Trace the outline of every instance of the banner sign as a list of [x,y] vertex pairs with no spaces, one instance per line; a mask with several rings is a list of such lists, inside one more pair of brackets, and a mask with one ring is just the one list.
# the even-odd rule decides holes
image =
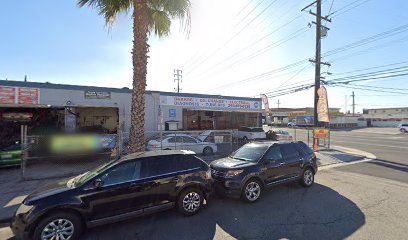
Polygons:
[[314,137],[315,139],[328,138],[329,134],[329,129],[314,129]]
[[160,96],[160,104],[170,106],[179,106],[187,108],[215,109],[220,110],[238,110],[257,111],[261,111],[261,102],[256,100],[252,101],[240,100],[225,99],[219,98],[209,98],[189,97],[167,96]]
[[18,104],[39,104],[39,89],[37,88],[29,88],[22,87],[18,88],[18,96],[17,94],[18,100]]
[[109,92],[90,91],[86,91],[84,92],[85,98],[86,99],[111,99],[111,93]]
[[318,121],[321,122],[330,122],[329,117],[328,99],[327,95],[327,91],[325,87],[323,86],[322,86],[318,89],[318,93],[319,97],[317,107],[318,117]]
[[0,104],[12,104],[16,103],[16,89],[17,88],[13,87],[0,86]]
[[265,112],[269,112],[270,111],[268,97],[264,94],[262,94],[262,101],[264,105]]

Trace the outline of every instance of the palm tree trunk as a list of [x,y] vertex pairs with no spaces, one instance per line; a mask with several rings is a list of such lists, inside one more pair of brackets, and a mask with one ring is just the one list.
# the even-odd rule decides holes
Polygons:
[[148,28],[147,7],[146,0],[134,0],[133,29],[134,36],[132,53],[133,67],[133,85],[131,109],[131,124],[129,137],[130,143],[130,151],[133,152],[144,151],[145,149],[144,127],[145,107],[145,93],[146,85],[147,63],[148,43],[147,45],[148,37]]

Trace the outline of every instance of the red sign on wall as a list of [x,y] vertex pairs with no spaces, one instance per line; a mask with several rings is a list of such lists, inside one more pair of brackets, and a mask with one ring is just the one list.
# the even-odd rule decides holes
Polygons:
[[18,104],[39,104],[39,89],[37,88],[18,88]]
[[13,87],[0,86],[0,104],[14,104],[15,102],[16,97],[15,92],[16,94],[16,89],[17,88]]

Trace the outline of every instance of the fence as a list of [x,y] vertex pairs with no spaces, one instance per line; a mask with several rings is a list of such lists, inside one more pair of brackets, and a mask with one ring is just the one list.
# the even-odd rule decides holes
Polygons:
[[[289,129],[288,130],[289,134],[292,136],[295,141],[302,141],[306,143],[307,145],[313,149],[317,150],[330,149],[331,132],[330,129],[319,128],[309,127],[299,128],[301,127],[294,127]],[[319,134],[320,129],[321,130],[325,131],[324,132]]]
[[112,149],[117,148],[118,135],[46,135],[42,136],[36,135],[30,136],[22,135],[22,151],[21,174],[22,179],[27,180],[65,177],[77,175],[83,173],[111,160]]
[[[151,131],[145,132],[145,145],[147,151],[160,150],[190,150],[204,157],[219,156],[226,156],[230,154],[241,146],[241,145],[236,137],[236,130],[209,130],[207,131]],[[121,147],[120,147],[122,155],[129,153],[129,134],[125,132],[121,134]]]

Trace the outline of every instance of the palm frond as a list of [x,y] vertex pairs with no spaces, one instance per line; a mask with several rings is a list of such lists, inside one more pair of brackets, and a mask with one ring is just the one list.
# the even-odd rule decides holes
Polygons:
[[104,17],[106,25],[111,26],[116,19],[118,15],[119,14],[123,12],[128,13],[128,11],[132,9],[133,4],[133,0],[78,0],[78,5],[79,7],[88,6],[97,9],[99,14],[100,15]]

